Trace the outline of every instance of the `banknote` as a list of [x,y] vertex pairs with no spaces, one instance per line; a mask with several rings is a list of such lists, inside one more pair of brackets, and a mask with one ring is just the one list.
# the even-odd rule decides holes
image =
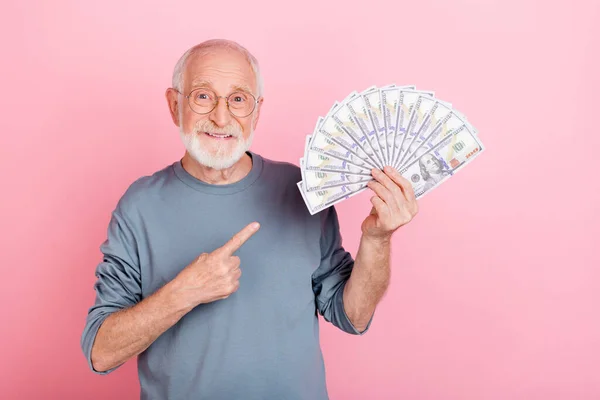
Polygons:
[[484,152],[485,148],[481,142],[474,133],[472,133],[466,125],[463,125],[447,136],[435,146],[409,164],[399,170],[400,174],[405,178],[410,181],[417,199],[422,197],[429,192],[443,183],[478,156]]
[[367,189],[366,183],[359,183],[348,185],[342,185],[323,189],[309,192],[302,191],[303,182],[298,182],[297,184],[303,199],[311,215],[313,215],[324,209],[334,205],[358,194]]
[[341,101],[336,101],[325,116],[318,118],[313,132],[306,137],[303,155],[300,159],[301,181],[297,184],[307,207],[312,215],[366,190],[368,181],[373,180],[372,171],[388,165],[394,168],[410,181],[418,199],[438,186],[485,151],[478,131],[461,111],[457,110],[452,102],[436,98],[434,91],[417,89],[413,84],[404,86],[391,84],[382,87],[372,86],[360,91],[354,91]]
[[303,171],[302,176],[302,180],[304,184],[304,188],[307,192],[346,184],[349,185],[361,182],[366,182],[373,179],[372,175],[368,174],[353,174],[342,171],[335,171],[320,169],[318,170],[308,169],[304,167],[305,160],[301,157],[300,162],[301,170]]
[[334,119],[333,114],[341,105],[336,101],[330,111],[317,128],[315,133],[313,133],[311,141],[311,148],[319,148],[329,142],[327,141],[333,142],[372,168],[377,168],[377,164],[373,160],[372,156],[368,155],[362,147],[358,145],[358,143],[346,133]]
[[311,147],[312,139],[312,135],[308,135],[305,140],[305,145],[304,158],[306,161],[305,168],[313,170],[324,170],[335,171],[359,174],[369,174],[371,170],[370,166],[364,163],[364,161],[355,156],[350,153],[345,153],[346,156],[340,157],[336,155],[337,151],[328,151],[326,146],[319,147],[315,145],[315,147]]
[[400,162],[408,147],[416,135],[418,135],[426,124],[430,113],[433,108],[437,103],[437,99],[423,95],[419,95],[414,105],[411,110],[408,120],[407,128],[400,143],[396,157],[393,162],[394,167],[398,168]]
[[348,109],[348,103],[352,101],[357,97],[361,97],[359,93],[355,91],[349,95],[337,109],[332,113],[331,117],[336,124],[346,133],[347,137],[351,138],[367,155],[377,168],[383,168],[382,163],[367,137],[360,128],[358,124],[352,116],[352,112]]
[[[375,166],[365,161],[364,156],[359,155],[336,142],[327,135],[327,134],[316,132],[307,136],[304,150],[305,158],[316,161],[314,153],[308,156],[308,152],[321,154],[320,159],[325,160],[324,156],[329,156],[336,165],[339,164],[339,160],[344,161],[348,164],[349,170],[355,168],[369,170]],[[323,120],[321,116],[317,122],[318,127]],[[309,165],[314,165],[311,162]],[[345,169],[344,165],[341,166]]]
[[371,170],[368,166],[361,167],[340,158],[322,153],[319,149],[312,149],[307,152],[303,158],[305,161],[305,169],[319,171],[334,171],[355,174],[370,174]]
[[374,132],[377,138],[376,139],[380,154],[383,161],[384,165],[389,165],[389,159],[387,150],[386,135],[386,131],[381,98],[383,90],[396,88],[396,85],[389,85],[389,86],[363,93],[362,95],[364,100],[365,110],[368,116],[370,122],[370,126]]
[[392,150],[394,143],[394,139],[399,115],[398,112],[401,90],[398,88],[382,88],[380,92],[380,104],[382,116],[386,150],[386,163],[390,166],[392,159]]
[[349,99],[346,105],[351,115],[352,120],[354,120],[358,126],[361,132],[369,143],[371,149],[376,153],[377,159],[381,166],[385,161],[381,149],[378,142],[377,130],[373,126],[372,122],[369,116],[365,102],[365,96],[371,93],[377,93],[379,89],[376,87],[371,87],[360,93],[360,94]]
[[[449,113],[440,118],[443,113],[441,111],[439,116],[432,116],[432,123],[428,129],[419,135],[410,147],[408,152],[404,159],[400,164],[400,168],[404,165],[408,164],[428,150],[436,145],[452,131],[464,125],[470,126],[454,111],[450,111]],[[476,135],[476,133],[471,129],[468,130]]]
[[430,92],[425,92],[414,90],[401,90],[399,93],[398,102],[396,109],[395,122],[393,131],[388,131],[388,134],[393,137],[392,144],[389,150],[391,154],[390,163],[394,167],[400,152],[401,147],[411,122],[411,118],[415,119],[418,114],[413,112],[414,109],[419,107],[420,99],[429,97],[433,98],[433,94]]
[[383,146],[379,143],[381,131],[378,126],[374,124],[371,107],[370,100],[374,98],[379,98],[379,93],[380,89],[376,87],[371,87],[361,92],[359,97],[354,98],[348,102],[348,107],[355,116],[362,131],[367,137],[373,149],[377,155],[377,159],[381,162],[381,167],[386,164],[385,150],[385,145]]
[[429,98],[422,101],[420,109],[424,114],[423,119],[419,127],[415,128],[406,138],[401,149],[400,156],[395,167],[399,168],[404,162],[407,156],[413,152],[418,143],[414,143],[421,137],[427,135],[430,128],[435,127],[438,122],[451,114],[452,108],[446,105],[442,102],[436,99]]
[[371,126],[377,136],[377,144],[379,147],[379,152],[384,162],[384,165],[391,165],[388,149],[388,130],[385,119],[386,117],[385,113],[387,111],[384,106],[385,92],[398,94],[400,89],[412,90],[416,89],[414,85],[406,86],[396,86],[394,83],[377,89],[372,89],[368,92],[362,93],[367,114],[371,123]]

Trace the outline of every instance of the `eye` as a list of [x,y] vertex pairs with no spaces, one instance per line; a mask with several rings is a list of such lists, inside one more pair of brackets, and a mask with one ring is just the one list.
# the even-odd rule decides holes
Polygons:
[[198,89],[194,90],[193,95],[193,101],[198,104],[207,104],[214,101],[215,95],[210,90],[201,88],[202,89]]
[[229,101],[232,103],[240,104],[245,102],[248,101],[248,96],[246,93],[242,92],[236,92],[232,94],[231,94],[229,98]]

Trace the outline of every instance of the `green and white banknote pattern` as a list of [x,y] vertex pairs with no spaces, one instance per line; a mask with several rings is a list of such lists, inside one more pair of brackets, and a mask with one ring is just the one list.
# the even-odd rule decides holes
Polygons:
[[309,212],[313,214],[362,192],[367,189],[367,182],[374,179],[370,170],[391,166],[410,182],[417,198],[421,198],[447,180],[483,152],[485,148],[476,130],[461,112],[454,110],[451,103],[437,99],[434,92],[418,90],[413,85],[403,86],[392,84],[380,88],[373,86],[361,92],[353,91],[341,102],[335,102],[325,117],[318,117],[313,133],[306,137],[304,156],[299,160],[303,179],[297,184]]

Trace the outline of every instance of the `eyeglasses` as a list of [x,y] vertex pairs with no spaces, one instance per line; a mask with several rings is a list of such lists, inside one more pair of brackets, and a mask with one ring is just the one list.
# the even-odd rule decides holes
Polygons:
[[187,96],[177,90],[176,91],[187,98],[191,110],[199,114],[207,114],[213,111],[216,107],[220,98],[225,98],[229,112],[236,117],[246,117],[251,114],[254,110],[258,101],[251,93],[241,90],[236,91],[227,96],[217,96],[215,92],[209,89],[203,88],[198,88],[190,92]]

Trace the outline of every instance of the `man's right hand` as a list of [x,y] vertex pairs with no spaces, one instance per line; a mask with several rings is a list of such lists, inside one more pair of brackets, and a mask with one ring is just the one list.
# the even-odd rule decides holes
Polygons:
[[175,283],[176,291],[180,301],[183,301],[186,307],[193,308],[199,304],[211,302],[227,298],[238,289],[241,274],[239,257],[233,255],[259,228],[259,224],[255,222],[250,224],[236,234],[223,246],[210,253],[203,253],[181,271],[171,283]]
[[233,255],[259,228],[258,222],[247,226],[235,235],[223,246],[210,253],[202,254],[186,267],[169,283],[135,305],[116,312],[108,316],[100,327],[92,347],[91,357],[94,369],[98,371],[107,371],[138,355],[150,346],[159,336],[176,323],[188,312],[199,304],[226,298],[238,289],[241,274],[239,257]]

